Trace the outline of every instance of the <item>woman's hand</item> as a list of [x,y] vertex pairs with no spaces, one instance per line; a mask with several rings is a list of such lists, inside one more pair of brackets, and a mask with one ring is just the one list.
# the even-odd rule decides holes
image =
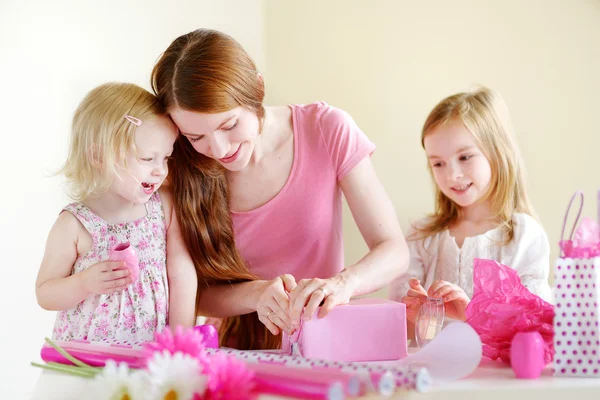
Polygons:
[[288,293],[293,291],[296,286],[295,278],[289,274],[285,274],[266,282],[258,301],[256,308],[260,321],[266,326],[273,335],[277,335],[283,330],[290,334],[292,333],[293,329],[290,316],[290,303]]
[[446,281],[437,281],[433,283],[428,292],[430,297],[443,299],[445,307],[445,315],[450,318],[462,321],[466,321],[466,316],[465,312],[470,300],[462,288]]
[[356,285],[355,280],[349,277],[343,272],[328,279],[324,279],[314,278],[301,280],[296,287],[290,294],[290,305],[292,324],[295,330],[299,327],[303,311],[303,316],[304,320],[309,320],[314,314],[317,308],[322,304],[318,316],[320,318],[325,317],[334,306],[342,304],[347,304],[355,292]]
[[415,278],[411,278],[409,281],[410,288],[405,296],[400,301],[406,305],[406,314],[407,320],[413,324],[415,324],[417,315],[421,306],[427,298],[427,292],[420,283],[419,279]]

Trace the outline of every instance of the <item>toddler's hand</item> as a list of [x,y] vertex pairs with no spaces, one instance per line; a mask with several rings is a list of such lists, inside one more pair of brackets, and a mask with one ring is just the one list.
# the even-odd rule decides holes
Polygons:
[[406,315],[408,321],[414,324],[420,307],[423,304],[427,297],[427,293],[417,278],[411,278],[409,281],[410,288],[408,291],[406,296],[402,297],[401,302],[406,304]]
[[463,289],[456,285],[445,281],[435,281],[429,290],[429,296],[435,298],[442,298],[445,306],[445,315],[450,318],[465,321],[466,319],[465,311],[470,301]]
[[104,294],[110,294],[122,290],[132,283],[132,279],[128,268],[127,270],[125,261],[105,261],[90,266],[79,274],[82,285],[88,293],[97,295]]

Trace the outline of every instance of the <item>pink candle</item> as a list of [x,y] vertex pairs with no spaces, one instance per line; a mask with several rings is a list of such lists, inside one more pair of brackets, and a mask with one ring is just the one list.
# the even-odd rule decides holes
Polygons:
[[139,264],[138,260],[137,255],[134,248],[129,244],[131,243],[120,243],[114,246],[109,252],[109,259],[112,261],[124,261],[126,264],[126,266],[130,271],[133,282],[136,282],[139,276]]

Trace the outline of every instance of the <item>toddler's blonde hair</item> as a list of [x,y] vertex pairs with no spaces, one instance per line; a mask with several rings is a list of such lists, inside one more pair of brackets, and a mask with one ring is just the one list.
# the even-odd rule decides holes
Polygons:
[[145,121],[154,116],[165,116],[166,112],[156,97],[146,90],[134,84],[110,82],[99,86],[90,91],[79,105],[73,117],[69,152],[66,162],[60,171],[67,178],[70,196],[77,201],[87,197],[102,194],[111,186],[113,178],[117,172],[116,163],[124,163],[128,152],[135,148],[135,124],[125,118],[126,115]]
[[[455,94],[444,99],[430,112],[423,126],[421,140],[423,147],[425,138],[432,129],[452,121],[461,121],[474,138],[478,146],[484,154],[491,166],[491,178],[488,192],[484,197],[489,199],[495,217],[495,221],[504,226],[507,234],[506,243],[510,242],[514,236],[512,217],[515,212],[524,213],[536,217],[525,190],[524,165],[514,138],[514,134],[507,106],[499,93],[484,87],[479,87],[473,91]],[[436,185],[435,210],[424,226],[415,226],[417,237],[423,238],[445,230],[461,217],[461,208],[446,196]],[[432,167],[428,163],[429,170],[433,178]]]

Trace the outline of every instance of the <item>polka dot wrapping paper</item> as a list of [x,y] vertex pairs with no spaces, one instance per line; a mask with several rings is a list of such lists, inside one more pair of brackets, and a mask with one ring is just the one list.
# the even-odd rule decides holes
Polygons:
[[554,375],[559,376],[571,376],[600,378],[600,336],[599,332],[600,310],[600,257],[579,259],[575,258],[559,258],[556,263],[555,274],[555,310],[554,327],[555,331],[554,342],[555,350],[554,365]]

